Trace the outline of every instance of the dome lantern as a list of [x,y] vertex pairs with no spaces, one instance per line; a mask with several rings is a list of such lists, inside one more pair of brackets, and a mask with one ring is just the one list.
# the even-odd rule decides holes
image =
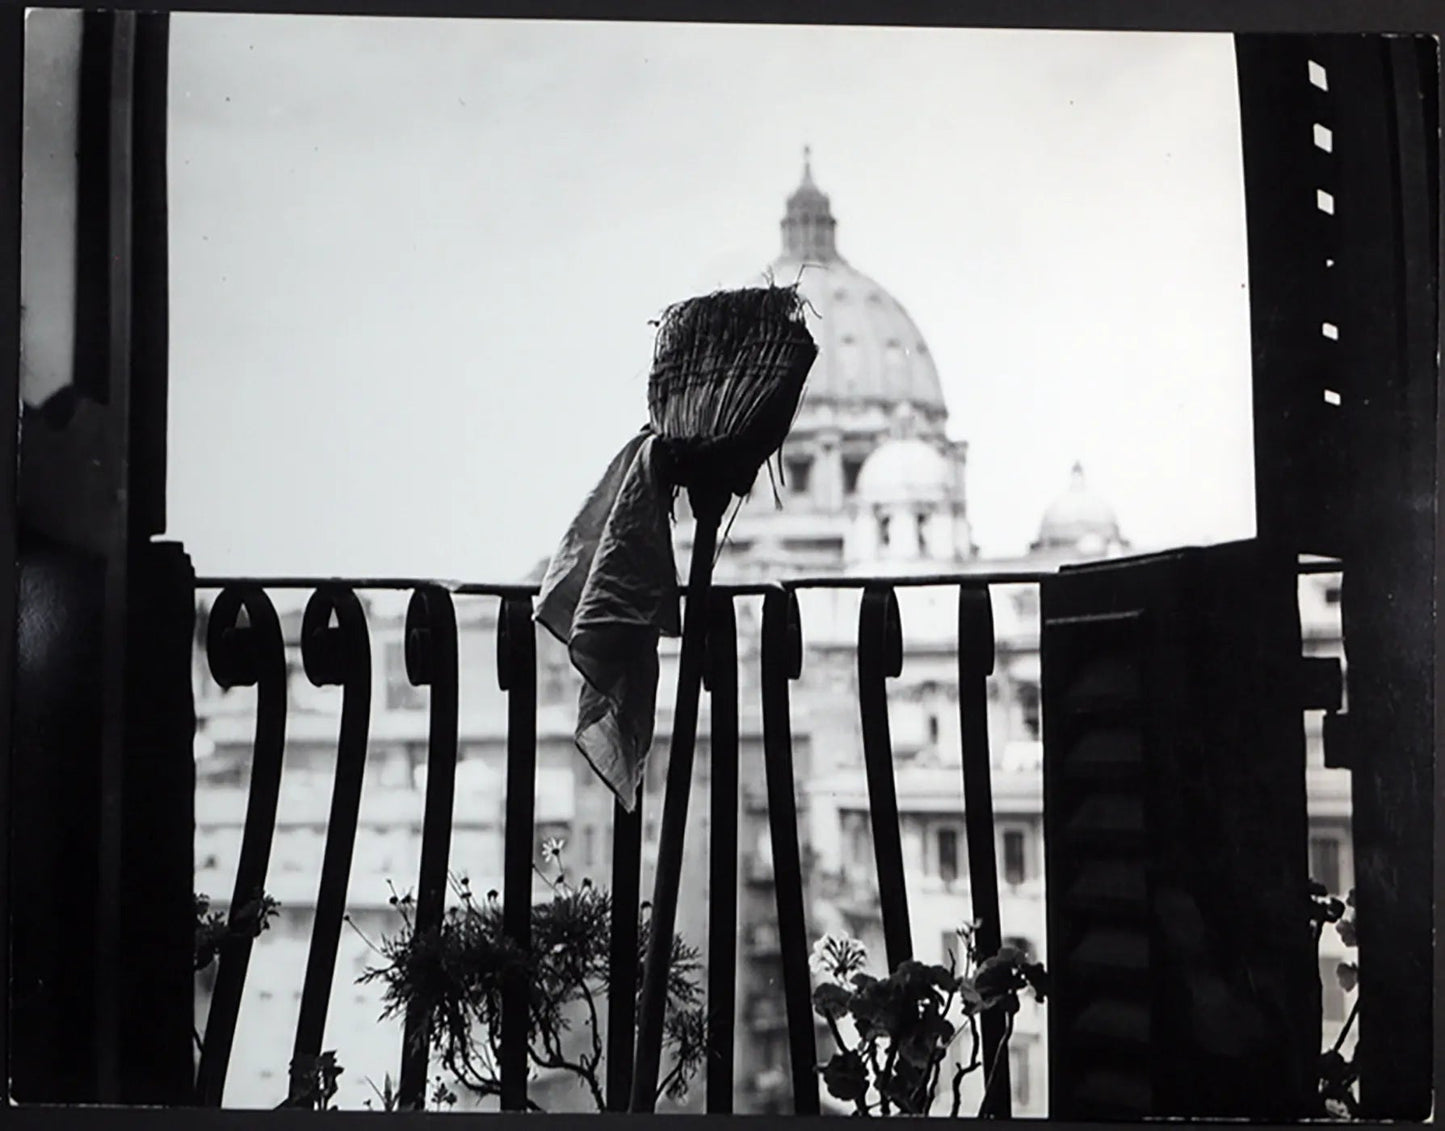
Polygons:
[[781,222],[784,257],[804,262],[828,263],[838,260],[835,239],[836,221],[832,214],[829,197],[818,189],[812,178],[810,148],[805,147],[803,176],[800,185],[788,199],[785,216]]

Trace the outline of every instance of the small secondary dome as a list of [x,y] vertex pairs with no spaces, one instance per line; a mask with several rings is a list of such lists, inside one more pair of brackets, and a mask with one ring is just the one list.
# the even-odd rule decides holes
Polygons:
[[951,499],[954,487],[954,472],[949,460],[933,445],[918,436],[918,414],[912,405],[906,402],[895,409],[889,437],[869,455],[859,472],[856,489],[859,500],[866,505],[943,503]]
[[1070,487],[1046,509],[1040,527],[1038,539],[1030,549],[1037,550],[1065,549],[1100,555],[1129,546],[1122,536],[1114,509],[1108,502],[1087,487],[1081,463],[1073,465]]

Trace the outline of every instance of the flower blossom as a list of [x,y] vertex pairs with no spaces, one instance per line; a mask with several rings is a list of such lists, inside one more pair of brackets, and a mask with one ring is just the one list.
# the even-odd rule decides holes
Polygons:
[[814,944],[809,961],[810,970],[819,981],[843,984],[854,974],[862,970],[867,960],[867,950],[862,942],[849,936],[828,934],[823,936]]

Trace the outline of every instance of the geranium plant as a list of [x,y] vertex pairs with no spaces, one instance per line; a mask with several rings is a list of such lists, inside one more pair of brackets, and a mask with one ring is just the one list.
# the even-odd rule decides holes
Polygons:
[[293,1058],[289,1071],[289,1096],[277,1108],[302,1108],[321,1111],[334,1110],[332,1103],[337,1091],[339,1078],[346,1070],[337,1062],[335,1050],[326,1050],[315,1056],[305,1055]]
[[217,957],[223,943],[230,937],[243,937],[256,938],[269,927],[271,919],[279,914],[280,903],[264,892],[257,892],[256,896],[236,910],[232,915],[210,909],[210,897],[205,894],[193,894],[193,902],[195,922],[194,939],[194,970],[199,972],[207,968]]
[[[856,1115],[926,1115],[932,1110],[946,1065],[951,1063],[951,1116],[960,1115],[963,1082],[973,1072],[984,1071],[984,1098],[988,1096],[1010,1037],[1021,991],[1029,991],[1042,1003],[1048,990],[1046,969],[1011,946],[985,958],[976,951],[977,925],[968,924],[958,929],[963,964],[951,953],[948,967],[909,960],[881,979],[867,972],[867,950],[857,939],[827,935],[814,946],[810,965],[817,981],[813,996],[814,1008],[827,1022],[838,1050],[819,1069],[830,1095],[853,1105]],[[1006,1017],[1005,1036],[992,1063],[983,1065],[979,1018],[987,1010],[1000,1010]],[[970,1049],[966,1062],[955,1051],[967,1033]]]
[[[431,1041],[442,1066],[465,1088],[479,1097],[500,1095],[502,988],[520,981],[529,988],[528,1056],[533,1070],[552,1069],[569,1073],[584,1085],[597,1109],[603,1111],[601,1005],[608,995],[612,901],[608,893],[585,879],[571,883],[562,860],[564,841],[549,838],[542,850],[551,873],[536,869],[551,889],[551,898],[532,907],[530,948],[522,951],[502,930],[502,905],[495,890],[477,899],[465,877],[453,882],[461,904],[447,910],[439,929],[421,933],[414,925],[412,896],[391,896],[404,924],[398,935],[384,939],[378,949],[386,965],[366,971],[361,980],[384,982],[385,1017],[399,1016],[416,1006],[430,1022]],[[658,1084],[658,1095],[681,1100],[706,1057],[706,1022],[698,951],[676,935],[672,941],[665,1022],[665,1048],[672,1063]],[[650,919],[643,904],[637,960],[640,965],[648,943]]]
[[[1355,1093],[1359,1074],[1354,1055],[1345,1055],[1343,1048],[1358,1015],[1359,997],[1357,993],[1346,1020],[1331,1047],[1322,1052],[1319,1064],[1319,1096],[1323,1115],[1350,1118],[1358,1117],[1358,1100]],[[1330,894],[1323,884],[1311,880],[1310,887],[1312,927],[1317,948],[1326,926],[1333,926],[1345,946],[1353,948],[1357,945],[1355,895],[1352,888],[1343,900]],[[1358,984],[1358,964],[1343,962],[1336,965],[1335,975],[1344,993],[1356,991]]]
[[[226,940],[234,938],[258,938],[270,925],[270,920],[279,914],[280,903],[264,892],[258,890],[255,897],[238,908],[234,914],[212,910],[210,897],[203,893],[193,893],[194,932],[193,955],[193,969],[197,973],[207,970],[217,959]],[[199,1030],[193,1026],[193,1037],[198,1053],[203,1047],[203,1039]]]

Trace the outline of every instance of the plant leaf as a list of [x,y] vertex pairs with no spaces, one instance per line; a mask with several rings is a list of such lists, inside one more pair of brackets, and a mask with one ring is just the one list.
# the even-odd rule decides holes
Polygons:
[[856,1051],[850,1051],[835,1053],[823,1070],[824,1083],[833,1096],[845,1102],[854,1102],[866,1096],[868,1085],[867,1071],[862,1059]]
[[848,1011],[852,996],[848,990],[834,983],[823,983],[816,988],[813,995],[814,1010],[822,1017],[835,1019],[844,1016]]

